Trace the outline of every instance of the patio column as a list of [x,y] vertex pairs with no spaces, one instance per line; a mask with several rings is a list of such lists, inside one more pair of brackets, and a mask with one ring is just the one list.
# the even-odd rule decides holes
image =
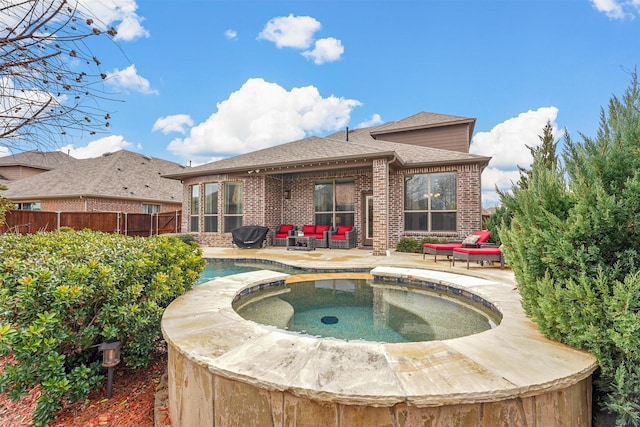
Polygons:
[[373,178],[372,176],[374,205],[373,218],[373,256],[385,256],[388,248],[388,235],[389,231],[388,227],[389,199],[389,165],[387,159],[375,159],[373,162]]

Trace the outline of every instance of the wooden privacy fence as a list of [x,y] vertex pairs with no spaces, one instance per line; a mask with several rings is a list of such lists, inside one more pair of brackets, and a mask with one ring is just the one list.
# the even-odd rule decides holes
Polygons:
[[181,231],[181,211],[148,214],[140,213],[106,212],[55,212],[20,210],[11,210],[6,213],[5,224],[0,224],[0,233],[11,232],[22,234],[35,233],[39,231],[55,231],[65,226],[77,230],[88,229],[110,233],[116,233],[133,236],[148,236],[156,234],[177,233]]

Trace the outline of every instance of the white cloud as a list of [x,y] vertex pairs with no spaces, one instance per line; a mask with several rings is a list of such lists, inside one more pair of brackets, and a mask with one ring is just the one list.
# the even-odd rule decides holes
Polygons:
[[[307,58],[311,59],[317,65],[338,60],[344,52],[344,48],[341,41],[335,38],[331,37],[319,39],[314,42],[314,34],[322,28],[321,24],[315,19],[309,16],[294,16],[291,14],[287,17],[277,17],[270,20],[259,34],[257,39],[264,39],[275,43],[278,48],[286,47],[303,50],[302,55]],[[308,49],[313,45],[313,49]]]
[[7,156],[11,154],[9,151],[8,147],[2,146],[0,146],[0,157]]
[[374,126],[383,123],[382,119],[380,115],[376,113],[372,115],[369,119],[362,122],[356,127],[360,128],[364,128]]
[[315,48],[312,50],[304,51],[302,55],[313,60],[314,63],[318,65],[328,62],[332,62],[338,60],[344,52],[344,48],[342,45],[341,41],[334,38],[323,38],[325,39],[320,39],[315,42]]
[[143,94],[159,94],[157,90],[151,88],[150,82],[142,76],[138,75],[136,67],[133,64],[123,70],[116,69],[108,74],[106,82],[115,88],[127,91],[132,91],[139,92]]
[[114,25],[117,31],[116,40],[131,41],[141,37],[149,37],[149,32],[141,25],[144,18],[136,14],[138,7],[136,0],[110,0],[105,2],[104,0],[80,0],[79,4],[82,15],[90,16],[95,18],[95,25],[104,30]]
[[592,0],[592,3],[597,10],[606,14],[611,19],[617,19],[632,18],[640,12],[640,1],[638,0],[623,1],[619,0]]
[[349,121],[351,111],[362,104],[358,101],[331,96],[324,98],[320,95],[318,89],[312,86],[294,88],[289,91],[274,83],[267,82],[259,78],[253,78],[246,81],[240,89],[230,95],[228,99],[217,104],[217,111],[206,120],[191,129],[188,137],[174,139],[167,147],[171,152],[187,161],[199,162],[206,161],[212,157],[225,157],[245,153],[299,139],[325,131],[333,131],[344,128]]
[[294,16],[291,14],[287,17],[277,17],[270,20],[259,34],[257,39],[264,39],[275,43],[278,48],[287,47],[301,49],[306,49],[313,43],[313,34],[321,28],[321,24],[315,19],[309,16]]
[[237,39],[237,33],[235,30],[227,29],[224,34],[227,39],[233,40]]
[[156,131],[160,130],[163,134],[167,134],[173,132],[177,132],[183,134],[187,133],[185,127],[192,127],[194,123],[192,119],[189,115],[185,114],[179,114],[162,117],[157,119],[153,126],[152,131]]
[[122,135],[113,135],[105,137],[90,142],[87,146],[75,148],[72,144],[61,147],[59,150],[72,156],[79,159],[93,158],[98,157],[105,153],[118,151],[126,148],[132,145],[131,143],[126,141]]
[[535,147],[541,144],[540,137],[547,122],[551,122],[553,135],[557,139],[561,134],[555,122],[559,110],[555,107],[543,107],[536,110],[522,113],[495,126],[488,132],[479,132],[474,135],[470,148],[470,153],[493,157],[490,163],[482,175],[483,202],[486,206],[488,201],[495,200],[497,196],[494,191],[496,186],[501,190],[509,190],[512,183],[517,181],[519,177],[518,166],[529,168],[532,161],[531,154],[527,146]]

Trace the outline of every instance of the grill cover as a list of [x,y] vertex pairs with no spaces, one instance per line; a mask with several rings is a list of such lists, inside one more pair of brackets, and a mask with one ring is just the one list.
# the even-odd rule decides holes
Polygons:
[[243,226],[232,230],[232,239],[234,244],[240,248],[259,248],[261,247],[269,229],[263,226]]

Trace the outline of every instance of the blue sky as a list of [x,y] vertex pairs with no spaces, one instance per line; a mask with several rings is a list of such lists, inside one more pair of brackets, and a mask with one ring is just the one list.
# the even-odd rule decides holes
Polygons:
[[517,165],[528,166],[531,159],[525,145],[537,145],[545,122],[550,119],[559,135],[566,128],[574,140],[580,140],[579,133],[595,137],[601,109],[612,95],[622,95],[640,58],[640,0],[491,1],[487,0],[341,1],[79,0],[118,30],[118,45],[97,47],[110,91],[121,101],[103,105],[112,115],[110,134],[61,142],[59,148],[83,159],[122,148],[188,165],[194,165],[310,136],[401,119],[422,111],[477,118],[470,152],[494,157],[483,175],[483,204],[488,207],[497,205],[495,186],[505,189],[518,178]]

